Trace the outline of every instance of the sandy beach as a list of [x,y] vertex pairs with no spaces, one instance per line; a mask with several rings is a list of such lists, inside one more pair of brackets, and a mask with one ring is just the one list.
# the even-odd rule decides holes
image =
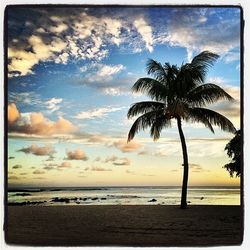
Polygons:
[[9,206],[7,219],[6,221],[7,229],[5,237],[8,244],[42,246],[102,246],[106,245],[129,246],[204,246],[227,245],[237,245],[241,243],[242,213],[240,206],[189,206],[187,210],[182,210],[175,206],[162,206],[158,205],[148,206],[94,206]]

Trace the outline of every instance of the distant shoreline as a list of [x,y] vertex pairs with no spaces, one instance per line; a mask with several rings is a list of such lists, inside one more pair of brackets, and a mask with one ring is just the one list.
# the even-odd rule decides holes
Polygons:
[[[159,186],[154,185],[156,186],[70,186],[66,187],[58,186],[53,187],[49,186],[43,187],[20,187],[8,187],[7,190],[8,192],[12,191],[15,192],[15,190],[35,189],[47,189],[82,189],[94,189],[113,188],[181,188],[181,186],[167,186],[169,185],[161,186],[163,185]],[[239,185],[227,185],[225,186],[221,185],[215,186],[217,185],[206,186],[208,185],[203,185],[199,186],[190,186],[187,188],[239,188],[240,190],[241,186]]]
[[194,205],[190,206],[186,210],[182,210],[177,206],[141,206],[111,205],[99,206],[92,205],[88,206],[7,206],[8,213],[6,223],[7,229],[5,237],[8,244],[38,246],[107,246],[111,245],[122,246],[206,246],[239,245],[242,241],[242,210],[241,206],[198,206]]
[[[158,186],[158,187],[91,187],[47,188],[39,188],[13,189],[8,191],[8,205],[67,205],[146,205],[178,205],[180,200],[181,188],[177,187]],[[188,204],[197,205],[240,205],[240,195],[241,191],[240,188],[224,187],[216,187],[190,187],[188,191]]]

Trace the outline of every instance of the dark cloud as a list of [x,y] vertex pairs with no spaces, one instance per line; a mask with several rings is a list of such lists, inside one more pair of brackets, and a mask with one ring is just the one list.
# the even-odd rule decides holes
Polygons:
[[24,173],[20,173],[20,175],[27,175],[29,173],[26,172],[22,172]]
[[33,174],[40,175],[41,174],[45,174],[45,171],[40,170],[37,170],[33,171]]
[[16,165],[15,165],[11,168],[15,169],[19,169],[22,168],[22,165],[18,164]]
[[28,147],[24,148],[23,148],[17,151],[18,152],[22,152],[26,154],[32,154],[38,156],[49,156],[53,155],[56,151],[55,150],[52,146],[49,145],[49,146],[40,147],[34,144]]
[[58,165],[54,163],[51,163],[47,164],[43,164],[46,166],[42,169],[49,170],[47,171],[52,170],[56,169],[56,168]]
[[12,175],[7,177],[9,178],[7,179],[12,180],[18,180],[20,178],[16,177],[18,176]]

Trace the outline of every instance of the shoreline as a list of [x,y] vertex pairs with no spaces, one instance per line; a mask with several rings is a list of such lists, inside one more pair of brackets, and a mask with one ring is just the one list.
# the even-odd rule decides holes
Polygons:
[[78,206],[80,205],[60,206],[7,206],[8,215],[6,219],[7,230],[5,234],[6,243],[13,245],[48,246],[213,246],[240,245],[242,241],[242,210],[241,206],[221,205],[190,205],[187,209],[183,210],[175,205],[106,205],[102,206],[98,205]]

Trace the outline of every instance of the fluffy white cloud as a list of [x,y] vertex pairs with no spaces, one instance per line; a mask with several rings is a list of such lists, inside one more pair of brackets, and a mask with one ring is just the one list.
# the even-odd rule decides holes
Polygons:
[[100,77],[104,77],[119,73],[121,71],[124,69],[124,66],[120,64],[118,65],[113,65],[115,66],[109,65],[102,65],[99,70],[98,73],[98,74]]
[[[27,51],[25,49],[21,49],[9,48],[8,51],[8,57],[10,61],[8,68],[11,77],[12,72],[20,72],[20,75],[32,74],[32,67],[37,64],[41,61],[55,60],[60,53],[67,47],[67,43],[63,41],[59,38],[55,38],[51,42],[47,44],[43,41],[41,37],[37,35],[32,35],[27,39],[28,45],[26,46],[31,46],[33,52]],[[64,58],[65,61],[65,55]]]
[[[28,24],[29,29],[27,35],[20,40],[13,37],[12,42],[9,47],[8,53],[8,57],[10,61],[8,66],[9,72],[9,76],[27,75],[33,73],[33,67],[41,62],[50,61],[57,63],[67,64],[70,56],[75,59],[100,61],[108,55],[109,51],[109,45],[121,46],[121,44],[130,44],[132,38],[133,47],[139,47],[142,51],[142,42],[146,44],[146,48],[151,52],[153,49],[153,32],[151,26],[147,23],[142,15],[138,18],[133,15],[131,20],[127,20],[126,14],[121,12],[119,16],[102,15],[98,16],[90,14],[86,11],[73,10],[70,14],[65,14],[65,8],[55,13],[44,11],[39,20]],[[112,69],[105,66],[99,75],[111,75],[117,71],[123,70],[120,65],[120,68]],[[17,22],[16,25],[22,25]],[[139,38],[135,33],[139,34]],[[124,29],[123,33],[120,31]]]
[[106,95],[116,96],[120,96],[120,95],[124,94],[122,90],[118,87],[106,87],[108,88],[103,88],[103,93]]
[[240,46],[239,39],[240,39],[239,28],[239,18],[234,19],[230,18],[221,18],[221,20],[215,21],[218,17],[212,10],[206,9],[203,11],[195,9],[178,9],[173,12],[167,26],[167,33],[158,36],[158,42],[168,43],[172,46],[178,46],[186,48],[188,53],[188,61],[190,61],[193,56],[194,52],[199,52],[204,50],[208,50],[221,55],[229,54],[224,58],[228,62],[239,58],[239,51],[231,55],[231,51]]
[[[9,126],[8,129],[10,133],[14,133],[27,135],[31,135],[48,136],[55,135],[70,134],[77,131],[77,127],[67,120],[62,117],[61,117],[56,121],[55,122],[48,119],[41,113],[39,113],[33,112],[35,113],[30,113],[26,115],[22,114],[19,117],[19,118],[14,121],[16,122],[9,122]],[[12,119],[13,121],[13,116]]]
[[153,50],[153,40],[152,27],[145,21],[143,17],[141,17],[137,19],[133,23],[137,30],[139,34],[140,34],[146,45],[146,47],[151,53]]
[[85,111],[81,112],[75,116],[75,118],[80,119],[94,119],[104,117],[109,113],[121,110],[123,108],[114,108],[109,107],[105,108],[100,108],[88,111]]
[[83,82],[90,84],[92,84],[98,82],[102,83],[103,85],[103,82],[107,82],[113,80],[113,76],[119,73],[125,69],[125,68],[122,64],[114,65],[108,65],[100,63],[93,63],[88,66],[89,67],[85,66],[81,67],[80,70],[82,72],[89,72],[84,75]]
[[61,22],[62,23],[58,23],[56,26],[52,26],[48,29],[52,32],[55,33],[60,33],[67,30],[68,28],[69,27],[65,24]]
[[47,110],[48,108],[50,112],[53,112],[59,109],[60,107],[61,106],[57,105],[61,103],[63,99],[61,98],[53,98],[55,97],[52,98],[47,101],[46,100]]
[[13,103],[12,103],[8,105],[8,121],[9,123],[13,123],[17,121],[20,117],[20,114],[15,104]]

